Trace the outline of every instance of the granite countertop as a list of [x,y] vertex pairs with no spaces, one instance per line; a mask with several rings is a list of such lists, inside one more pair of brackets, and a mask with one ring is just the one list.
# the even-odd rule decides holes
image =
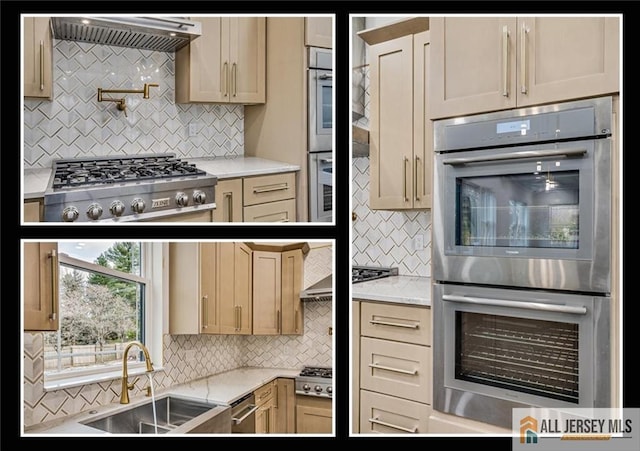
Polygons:
[[[249,367],[242,367],[157,391],[155,396],[173,395],[181,397],[207,401],[214,404],[227,405],[273,380],[280,377],[294,378],[299,375],[301,369]],[[93,409],[88,412],[83,412],[60,419],[33,426],[25,430],[25,434],[106,434],[108,433],[83,425],[86,421],[109,412],[116,412],[124,408],[121,404],[116,402]],[[131,397],[130,406],[146,402],[149,398],[142,396]]]
[[[255,157],[217,158],[210,157],[208,158],[184,158],[189,163],[193,163],[198,168],[216,176],[219,180],[242,177],[280,173],[298,171],[302,168],[298,165]],[[36,169],[24,169],[23,191],[25,200],[43,198],[46,190],[48,186],[52,170],[51,168],[40,168]]]
[[352,284],[352,300],[366,300],[395,303],[427,306],[431,306],[431,278],[427,277],[409,276],[396,275]]

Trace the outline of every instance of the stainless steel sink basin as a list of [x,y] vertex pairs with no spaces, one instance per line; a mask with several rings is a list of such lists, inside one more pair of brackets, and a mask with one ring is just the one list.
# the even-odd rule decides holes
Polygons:
[[[175,433],[190,433],[197,432],[220,433],[230,432],[231,424],[230,407],[168,395],[155,399],[155,405],[158,434]],[[130,407],[100,418],[83,423],[84,425],[115,434],[156,434],[156,424],[154,420],[153,404],[150,398],[148,402]]]

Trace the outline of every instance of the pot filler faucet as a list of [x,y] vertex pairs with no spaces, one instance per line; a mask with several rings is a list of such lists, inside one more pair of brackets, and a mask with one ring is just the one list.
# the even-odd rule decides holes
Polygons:
[[149,87],[157,87],[160,85],[157,83],[144,83],[143,89],[139,90],[125,89],[106,89],[98,88],[98,102],[108,101],[115,102],[118,109],[124,112],[126,118],[127,117],[126,106],[125,98],[124,97],[117,99],[118,98],[103,97],[103,94],[108,93],[108,94],[117,93],[126,93],[143,94],[143,99],[149,99]]
[[130,401],[128,391],[133,389],[136,383],[139,379],[137,376],[132,383],[128,384],[127,356],[129,351],[132,346],[137,345],[143,352],[146,364],[146,372],[152,372],[154,371],[149,353],[146,347],[140,341],[135,341],[128,344],[124,351],[122,366],[123,367],[122,384],[120,404],[128,404]]

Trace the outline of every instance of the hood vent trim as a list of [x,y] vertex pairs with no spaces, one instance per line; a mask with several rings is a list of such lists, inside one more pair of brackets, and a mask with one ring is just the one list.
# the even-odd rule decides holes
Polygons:
[[51,17],[51,26],[53,37],[57,39],[140,49],[167,52],[174,52],[188,44],[194,39],[200,36],[202,28],[201,23],[181,18],[157,17]]
[[332,275],[330,275],[312,285],[300,293],[300,297],[301,301],[331,301],[333,297],[332,279]]

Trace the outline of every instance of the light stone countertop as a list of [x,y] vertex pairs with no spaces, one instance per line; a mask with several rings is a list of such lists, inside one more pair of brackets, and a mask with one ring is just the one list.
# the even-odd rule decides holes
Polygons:
[[427,277],[409,276],[391,276],[364,282],[352,283],[352,300],[368,300],[404,304],[431,306],[431,278]]
[[[206,401],[217,405],[229,405],[234,401],[275,379],[281,377],[294,378],[299,375],[301,369],[249,367],[243,367],[160,390],[154,395],[158,397],[169,395]],[[89,410],[94,413],[84,412],[30,427],[25,430],[25,434],[43,434],[60,435],[77,434],[102,435],[108,433],[86,426],[82,423],[108,413],[114,412],[147,402],[149,398],[142,396],[135,396],[126,408],[117,402]]]
[[[186,162],[195,164],[197,168],[216,176],[219,180],[242,177],[299,171],[302,168],[298,165],[255,157],[238,157],[236,158],[183,158]],[[24,171],[23,190],[25,200],[43,198],[48,185],[52,170],[51,168],[39,168],[37,169],[27,169]]]

